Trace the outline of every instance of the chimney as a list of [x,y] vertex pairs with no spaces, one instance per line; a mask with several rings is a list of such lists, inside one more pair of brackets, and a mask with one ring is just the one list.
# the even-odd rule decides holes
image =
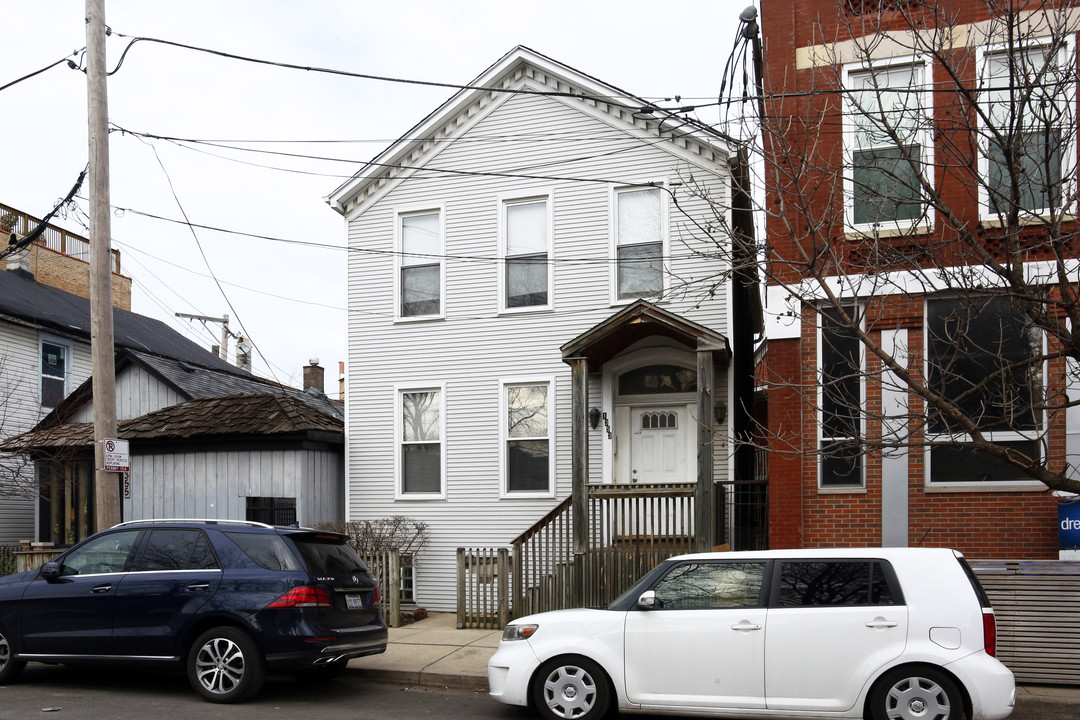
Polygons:
[[252,345],[245,337],[240,336],[237,343],[236,360],[236,364],[239,369],[251,372],[251,351]]
[[339,361],[339,398],[342,403],[345,399],[345,385],[346,381],[345,374],[345,364],[343,361]]
[[[12,271],[21,271],[33,278],[33,273],[31,268],[30,253],[30,248],[27,246],[10,254],[7,259],[7,270]],[[8,241],[8,247],[14,246],[18,240],[18,236],[14,233],[11,233]]]
[[303,376],[303,390],[314,389],[324,393],[324,369],[319,364],[319,358],[310,358],[309,365],[304,367]]

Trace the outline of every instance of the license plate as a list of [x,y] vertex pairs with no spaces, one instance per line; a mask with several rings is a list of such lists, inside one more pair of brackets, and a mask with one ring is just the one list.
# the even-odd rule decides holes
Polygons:
[[364,605],[362,595],[358,594],[347,594],[345,595],[347,610],[356,610],[363,609]]

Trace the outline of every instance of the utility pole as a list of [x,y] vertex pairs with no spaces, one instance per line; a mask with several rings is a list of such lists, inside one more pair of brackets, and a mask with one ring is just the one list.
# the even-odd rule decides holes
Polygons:
[[90,180],[90,284],[92,387],[94,408],[95,512],[95,528],[101,531],[121,521],[118,475],[105,470],[104,439],[117,436],[111,257],[111,238],[108,118],[106,77],[104,0],[86,0],[88,123]]
[[199,320],[203,322],[212,322],[222,324],[221,335],[221,347],[220,357],[227,362],[228,339],[230,335],[229,328],[229,315],[225,314],[220,318],[176,312],[174,316],[189,319]]

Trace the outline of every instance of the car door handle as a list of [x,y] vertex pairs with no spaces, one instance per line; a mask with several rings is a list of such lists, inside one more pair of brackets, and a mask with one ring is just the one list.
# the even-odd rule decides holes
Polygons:
[[208,590],[210,586],[209,582],[199,582],[188,585],[186,589],[193,592],[200,591]]
[[762,626],[759,624],[755,624],[743,622],[743,623],[736,624],[731,626],[731,629],[736,631],[745,632],[761,630]]
[[866,623],[866,627],[873,629],[883,629],[896,627],[898,623],[894,621],[888,621],[882,618],[877,618],[874,620]]
[[96,594],[100,594],[110,592],[112,588],[111,584],[105,584],[91,588],[91,592]]

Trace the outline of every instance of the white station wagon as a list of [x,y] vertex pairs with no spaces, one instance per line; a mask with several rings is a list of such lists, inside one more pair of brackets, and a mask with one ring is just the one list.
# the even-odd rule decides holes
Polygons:
[[506,704],[534,707],[547,720],[597,720],[614,705],[622,712],[777,718],[870,718],[874,720],[997,720],[1009,716],[1015,704],[1014,676],[995,656],[996,622],[988,599],[960,553],[944,548],[852,548],[692,554],[666,560],[606,608],[565,610],[526,616],[510,623],[488,667],[490,696]]

